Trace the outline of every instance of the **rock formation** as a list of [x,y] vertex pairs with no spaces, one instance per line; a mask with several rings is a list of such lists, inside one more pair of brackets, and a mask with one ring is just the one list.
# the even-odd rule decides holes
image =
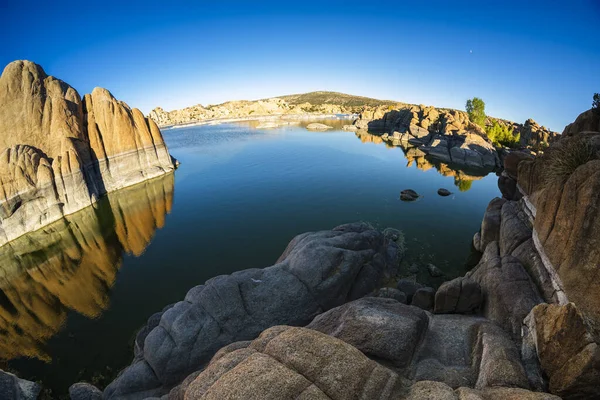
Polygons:
[[[600,202],[600,132],[589,130],[600,128],[597,116],[590,110],[580,115],[575,122],[565,128],[564,136],[553,143],[542,155],[535,158],[519,152],[509,154],[504,160],[505,168],[498,182],[504,198],[491,200],[480,230],[475,236],[473,246],[484,253],[480,266],[467,275],[480,283],[486,299],[484,314],[509,330],[515,339],[522,341],[522,354],[531,382],[565,398],[584,399],[597,398],[600,382],[600,295],[600,214],[597,207]],[[482,279],[480,273],[486,269],[489,279]],[[549,381],[539,380],[539,376],[548,377]]]
[[[388,106],[366,107],[362,110],[359,119],[355,121],[355,126],[360,129],[380,135],[383,140],[394,146],[400,146],[406,149],[416,149],[424,155],[444,162],[491,170],[502,165],[499,154],[482,128],[470,121],[466,112],[456,110],[439,109],[429,106],[404,105],[397,109]],[[532,120],[528,120],[522,125],[502,120],[488,118],[489,122],[493,121],[512,127],[515,133],[521,133],[521,145],[526,146],[537,146],[541,143],[547,143],[555,139],[557,134],[539,125]]]
[[263,330],[276,325],[306,325],[318,314],[365,295],[380,287],[385,279],[394,275],[398,264],[398,245],[367,224],[350,224],[340,226],[329,231],[302,234],[293,239],[275,265],[264,269],[251,269],[240,271],[228,276],[218,276],[190,290],[185,299],[150,317],[148,323],[138,334],[135,341],[135,360],[103,392],[107,399],[141,398],[164,395],[190,374],[203,368],[220,348],[237,341],[255,339]]
[[104,194],[172,171],[174,166],[159,130],[153,121],[145,118],[139,110],[130,108],[124,103],[117,100],[106,90],[97,88],[82,100],[77,91],[64,82],[46,74],[40,66],[28,61],[15,61],[6,66],[0,80],[0,245],[90,205]]

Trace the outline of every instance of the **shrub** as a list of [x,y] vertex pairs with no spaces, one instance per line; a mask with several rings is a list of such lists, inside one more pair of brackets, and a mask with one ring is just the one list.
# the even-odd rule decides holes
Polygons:
[[479,98],[475,97],[472,99],[467,100],[466,105],[466,110],[471,121],[483,128],[485,127],[486,116],[485,113],[485,104],[483,100]]
[[542,171],[542,178],[544,185],[560,184],[561,185],[565,183],[569,177],[578,167],[598,158],[597,149],[588,142],[579,138],[570,138],[562,141],[552,147],[548,148],[543,157],[544,167]]
[[514,129],[506,125],[498,123],[497,121],[493,121],[492,125],[486,128],[486,133],[488,137],[493,143],[496,146],[517,147],[520,142],[520,133],[515,134],[513,133]]

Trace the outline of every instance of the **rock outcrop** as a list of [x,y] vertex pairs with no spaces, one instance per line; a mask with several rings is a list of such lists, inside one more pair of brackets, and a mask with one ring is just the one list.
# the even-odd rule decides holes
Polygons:
[[500,159],[494,147],[485,134],[484,130],[470,121],[465,112],[454,110],[437,109],[433,107],[419,106],[406,106],[397,110],[381,107],[365,109],[355,124],[358,128],[380,133],[383,140],[406,149],[415,148],[432,158],[445,162],[452,163],[478,168],[493,169],[500,165]]
[[92,204],[104,194],[172,171],[174,166],[159,130],[153,121],[145,118],[139,110],[130,108],[124,103],[117,100],[106,90],[97,88],[82,100],[77,91],[64,82],[46,74],[40,66],[28,61],[16,61],[6,66],[0,80],[0,245],[44,226]]
[[600,370],[600,347],[590,332],[585,320],[573,302],[562,306],[554,304],[542,304],[535,307],[525,321],[528,334],[532,336],[532,341],[538,354],[541,367],[549,379],[549,387],[552,392],[565,398],[593,398],[599,394]]
[[39,384],[19,378],[13,374],[4,371],[0,369],[0,398],[10,400],[36,400],[41,390],[41,386]]
[[[354,125],[359,129],[365,130],[380,135],[383,140],[394,146],[400,146],[407,151],[415,149],[431,158],[441,161],[470,167],[491,170],[502,166],[500,155],[487,136],[484,129],[470,121],[466,112],[456,110],[440,109],[429,106],[402,105],[397,110],[389,106],[365,107]],[[537,147],[542,144],[546,145],[557,137],[556,133],[540,126],[532,120],[527,120],[523,125],[488,117],[488,124],[495,122],[511,127],[515,134],[521,134],[521,145]]]
[[216,277],[190,290],[184,300],[149,318],[148,325],[138,333],[135,343],[135,359],[104,392],[106,399],[139,398],[164,395],[191,373],[200,370],[220,348],[236,341],[255,339],[264,329],[281,324],[306,325],[318,314],[365,295],[380,287],[384,279],[393,275],[398,265],[398,245],[366,224],[351,224],[340,226],[329,231],[302,234],[293,239],[275,265],[264,269],[248,269],[226,276]]
[[484,253],[479,266],[467,275],[481,284],[485,298],[483,313],[512,333],[514,339],[522,342],[522,357],[532,386],[550,391],[567,399],[591,399],[597,397],[600,384],[600,354],[597,349],[600,342],[600,224],[600,132],[589,130],[598,128],[598,117],[590,110],[580,115],[576,122],[566,127],[563,137],[555,141],[542,155],[535,158],[523,153],[512,153],[504,158],[505,168],[499,180],[504,199],[493,199],[487,210],[480,231],[474,237],[473,246]]

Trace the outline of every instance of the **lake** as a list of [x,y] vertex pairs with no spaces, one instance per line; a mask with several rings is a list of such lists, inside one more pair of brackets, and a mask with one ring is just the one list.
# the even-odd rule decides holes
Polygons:
[[[327,229],[346,222],[367,221],[379,228],[394,227],[405,233],[407,253],[401,267],[404,275],[412,264],[419,267],[418,279],[434,285],[465,273],[473,235],[478,230],[488,202],[499,194],[496,175],[480,171],[466,171],[429,161],[412,150],[386,146],[378,136],[341,131],[344,121],[322,121],[336,128],[326,132],[310,132],[302,125],[263,130],[255,128],[256,122],[165,129],[163,135],[172,155],[182,163],[178,171],[170,175],[104,196],[97,204],[0,248],[0,368],[7,368],[28,379],[41,381],[56,394],[65,392],[69,385],[83,379],[102,386],[131,361],[134,335],[150,315],[183,298],[188,289],[212,277],[244,269],[272,265],[295,235],[308,231]],[[399,201],[400,190],[411,188],[423,196],[416,202]],[[431,279],[425,269],[429,262],[442,269],[447,278]],[[454,193],[448,197],[438,196],[437,189],[445,187]]]

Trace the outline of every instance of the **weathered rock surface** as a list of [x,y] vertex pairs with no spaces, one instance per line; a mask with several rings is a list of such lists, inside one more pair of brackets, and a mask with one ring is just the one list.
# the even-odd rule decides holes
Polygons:
[[443,382],[455,388],[462,386],[481,388],[503,386],[529,388],[527,376],[521,362],[518,348],[507,333],[487,319],[474,316],[448,315],[433,315],[412,306],[407,306],[391,300],[374,298],[364,298],[333,309],[317,317],[306,327],[326,333],[353,345],[369,357],[398,372],[401,376],[415,380],[431,380]]
[[348,224],[326,231],[302,234],[293,239],[275,265],[264,269],[252,269],[214,278],[190,290],[183,302],[177,303],[159,315],[151,318],[147,327],[141,330],[136,339],[136,356],[132,365],[124,370],[104,391],[105,398],[112,399],[164,395],[188,375],[204,366],[219,348],[236,341],[254,339],[265,329],[279,324],[306,325],[317,315],[346,302],[362,297],[381,286],[383,279],[394,274],[398,264],[397,245],[366,224]]
[[430,287],[423,288],[417,289],[412,298],[411,303],[412,306],[415,306],[427,311],[432,311],[434,306],[435,296],[435,290]]
[[395,399],[399,397],[402,383],[397,374],[369,359],[354,347],[338,339],[310,329],[284,326],[276,326],[265,331],[247,347],[217,354],[204,371],[188,385],[184,399],[255,399],[259,400],[302,399]]
[[529,388],[526,374],[521,363],[518,349],[506,332],[484,318],[471,316],[455,315],[436,315],[428,314],[430,319],[427,331],[419,347],[416,351],[408,374],[412,380],[432,380],[444,383],[454,388],[462,386],[473,387],[480,389],[492,386],[504,386]]
[[420,284],[413,279],[405,278],[399,280],[397,284],[397,289],[405,293],[409,302],[411,301],[413,296],[417,290],[424,286]]
[[435,295],[435,313],[469,313],[473,312],[479,308],[483,300],[480,284],[471,279],[466,277],[460,277],[444,283],[440,286]]
[[566,126],[562,134],[564,136],[571,136],[578,135],[583,132],[600,132],[600,116],[591,109],[579,115],[576,120],[572,123]]
[[590,110],[581,114],[574,123],[565,128],[565,137],[557,141],[541,156],[532,161],[524,161],[518,164],[518,185],[525,192],[527,208],[533,221],[532,244],[538,253],[542,263],[560,290],[564,291],[565,299],[575,303],[579,310],[589,319],[593,329],[596,333],[600,332],[600,241],[600,212],[598,206],[600,202],[600,133],[586,132],[598,128],[598,117]]
[[69,395],[71,400],[102,400],[102,393],[99,389],[92,385],[84,382],[73,384],[73,385],[69,387]]
[[395,288],[384,287],[384,288],[379,289],[374,297],[393,299],[401,303],[406,304],[407,302],[407,297],[405,293]]
[[375,298],[370,297],[354,301],[333,309],[316,317],[307,327],[333,336],[356,347],[369,357],[386,361],[398,368],[404,368],[409,365],[421,337],[426,330],[428,323],[427,315],[419,308],[407,306],[391,299]]
[[41,390],[41,386],[39,384],[19,378],[13,374],[0,370],[0,398],[10,400],[36,400]]
[[97,88],[82,100],[76,90],[60,80],[46,74],[40,66],[28,61],[16,61],[6,66],[0,80],[0,245],[92,204],[105,193],[170,172],[174,167],[159,130],[154,122],[145,118],[140,111],[114,99],[107,90]]
[[487,247],[479,264],[472,270],[466,276],[479,284],[481,288],[483,297],[482,312],[485,317],[497,323],[512,335],[513,339],[519,344],[521,339],[521,326],[523,320],[534,306],[543,301],[535,285],[519,260],[511,255],[501,256],[499,247],[497,242],[492,242]]
[[594,399],[599,395],[600,381],[600,347],[590,332],[582,315],[572,302],[562,306],[546,304],[541,304],[535,307],[526,321],[536,349],[542,369],[549,379],[549,387],[551,392],[567,399]]

